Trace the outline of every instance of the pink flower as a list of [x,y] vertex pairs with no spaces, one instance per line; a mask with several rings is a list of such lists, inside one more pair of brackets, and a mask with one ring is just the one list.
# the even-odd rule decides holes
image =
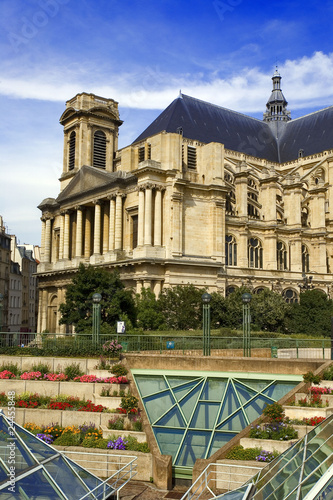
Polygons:
[[23,380],[37,380],[42,378],[42,375],[40,371],[35,371],[37,372],[25,372],[19,377]]
[[7,370],[2,370],[4,371],[0,372],[0,379],[9,379],[16,378],[15,374],[14,374],[11,372]]

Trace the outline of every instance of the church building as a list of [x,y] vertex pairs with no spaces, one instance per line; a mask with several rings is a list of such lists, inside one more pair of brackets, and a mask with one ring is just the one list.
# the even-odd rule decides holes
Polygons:
[[60,179],[60,193],[57,198],[45,198],[39,206],[42,213],[41,263],[38,267],[39,287],[39,308],[38,331],[64,332],[66,327],[59,324],[59,306],[65,299],[65,291],[81,262],[110,269],[117,268],[124,283],[138,293],[144,287],[150,288],[157,296],[164,287],[190,284],[226,295],[244,284],[256,294],[265,287],[281,293],[288,302],[297,301],[302,287],[315,287],[332,297],[333,238],[333,106],[296,119],[291,118],[281,86],[281,77],[277,69],[272,77],[273,88],[261,120],[181,94],[128,146],[118,150],[118,135],[121,124],[117,101],[83,92],[66,102],[66,108],[60,119],[64,132],[63,170]]

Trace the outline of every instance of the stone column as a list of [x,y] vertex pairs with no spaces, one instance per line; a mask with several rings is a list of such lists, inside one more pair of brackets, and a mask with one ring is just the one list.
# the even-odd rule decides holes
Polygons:
[[155,191],[155,201],[154,224],[154,246],[161,246],[162,244],[162,192],[160,187],[157,187]]
[[98,200],[95,204],[94,225],[94,238],[93,253],[96,254],[100,254],[101,233],[101,205],[99,201]]
[[212,222],[213,224],[213,229],[211,232],[211,254],[212,258],[218,262],[224,263],[225,243],[225,232],[224,228],[225,210],[225,201],[215,199],[212,206],[213,214]]
[[123,197],[122,193],[117,193],[116,202],[115,226],[115,250],[121,250],[122,246],[122,197]]
[[108,209],[106,204],[104,204],[103,207],[103,223],[102,242],[103,254],[107,253],[109,248],[109,214]]
[[65,259],[69,259],[69,251],[70,231],[70,216],[69,211],[67,211],[65,212],[64,221],[64,253],[63,258]]
[[84,250],[84,256],[85,258],[89,258],[91,253],[91,211],[89,207],[86,208],[85,221],[85,229]]
[[158,298],[162,290],[162,281],[160,280],[156,280],[153,287],[153,291],[156,297]]
[[274,230],[273,230],[266,233],[264,237],[263,260],[263,268],[269,270],[277,270],[277,236]]
[[78,206],[79,207],[76,207],[77,212],[76,233],[76,240],[75,257],[81,257],[82,255],[82,207]]
[[245,230],[239,232],[237,250],[237,259],[238,267],[243,268],[247,268],[248,266],[248,232]]
[[42,329],[42,310],[43,312],[42,305],[42,290],[39,290],[38,299],[38,320],[37,329],[37,333],[41,333]]
[[110,199],[109,220],[109,251],[113,251],[115,248],[115,208],[116,204],[115,197],[111,197]]
[[172,232],[171,236],[173,239],[173,243],[172,256],[182,256],[182,238],[183,226],[182,228],[183,222],[182,220],[183,216],[182,212],[183,210],[183,197],[181,193],[174,193],[172,196]]
[[151,245],[152,243],[152,187],[149,185],[147,185],[145,191],[145,223],[144,227],[145,229],[144,240],[144,244],[147,245]]
[[290,254],[290,270],[296,272],[302,272],[302,244],[301,237],[299,236],[295,236],[290,242],[289,248]]
[[59,250],[59,260],[61,260],[63,259],[64,249],[64,215],[62,214],[58,217],[60,217],[60,225]]
[[41,305],[41,332],[45,331],[47,328],[47,321],[48,303],[47,305],[48,297],[48,293],[46,289],[43,289],[41,292],[42,296]]
[[45,240],[46,224],[46,220],[45,218],[41,218],[42,223],[41,236],[41,261],[44,262],[45,246]]
[[45,229],[45,238],[44,257],[44,262],[49,263],[50,263],[51,257],[51,219],[49,216],[46,220]]
[[143,246],[144,242],[144,231],[145,209],[145,194],[143,188],[139,188],[139,195],[138,216],[138,246]]

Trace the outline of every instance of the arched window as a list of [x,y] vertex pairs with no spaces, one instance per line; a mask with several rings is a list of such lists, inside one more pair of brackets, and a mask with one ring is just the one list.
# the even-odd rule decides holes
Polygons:
[[105,133],[99,130],[94,133],[93,157],[93,166],[96,167],[102,168],[106,169],[106,137]]
[[226,265],[229,266],[237,266],[237,244],[235,239],[234,236],[230,235],[226,235],[225,240],[225,251]]
[[309,253],[308,248],[304,245],[302,245],[302,272],[305,273],[309,272]]
[[265,290],[266,289],[268,288],[265,287],[259,287],[255,289],[251,292],[254,294],[259,294]]
[[69,147],[68,166],[69,170],[71,170],[75,168],[75,157],[76,137],[76,132],[74,131],[72,131],[70,135],[69,143]]
[[277,269],[281,271],[287,270],[287,252],[286,247],[284,243],[278,240],[277,245]]
[[248,267],[252,268],[261,269],[262,269],[263,265],[263,251],[261,242],[256,238],[249,238],[248,241]]
[[226,289],[226,296],[228,296],[236,291],[238,287],[236,286],[231,286],[233,285],[229,286]]
[[283,291],[282,295],[284,299],[287,303],[298,303],[298,297],[297,292],[292,289],[287,289]]

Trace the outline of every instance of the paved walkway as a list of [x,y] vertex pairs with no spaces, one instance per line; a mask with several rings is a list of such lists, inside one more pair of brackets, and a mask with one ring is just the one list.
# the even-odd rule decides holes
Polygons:
[[[159,490],[153,485],[149,483],[138,481],[130,481],[120,492],[120,499],[123,500],[180,500],[187,490],[186,488],[182,487],[175,487],[172,491],[163,490]],[[200,498],[203,500],[207,500],[211,498],[211,496],[208,492],[204,492]]]

